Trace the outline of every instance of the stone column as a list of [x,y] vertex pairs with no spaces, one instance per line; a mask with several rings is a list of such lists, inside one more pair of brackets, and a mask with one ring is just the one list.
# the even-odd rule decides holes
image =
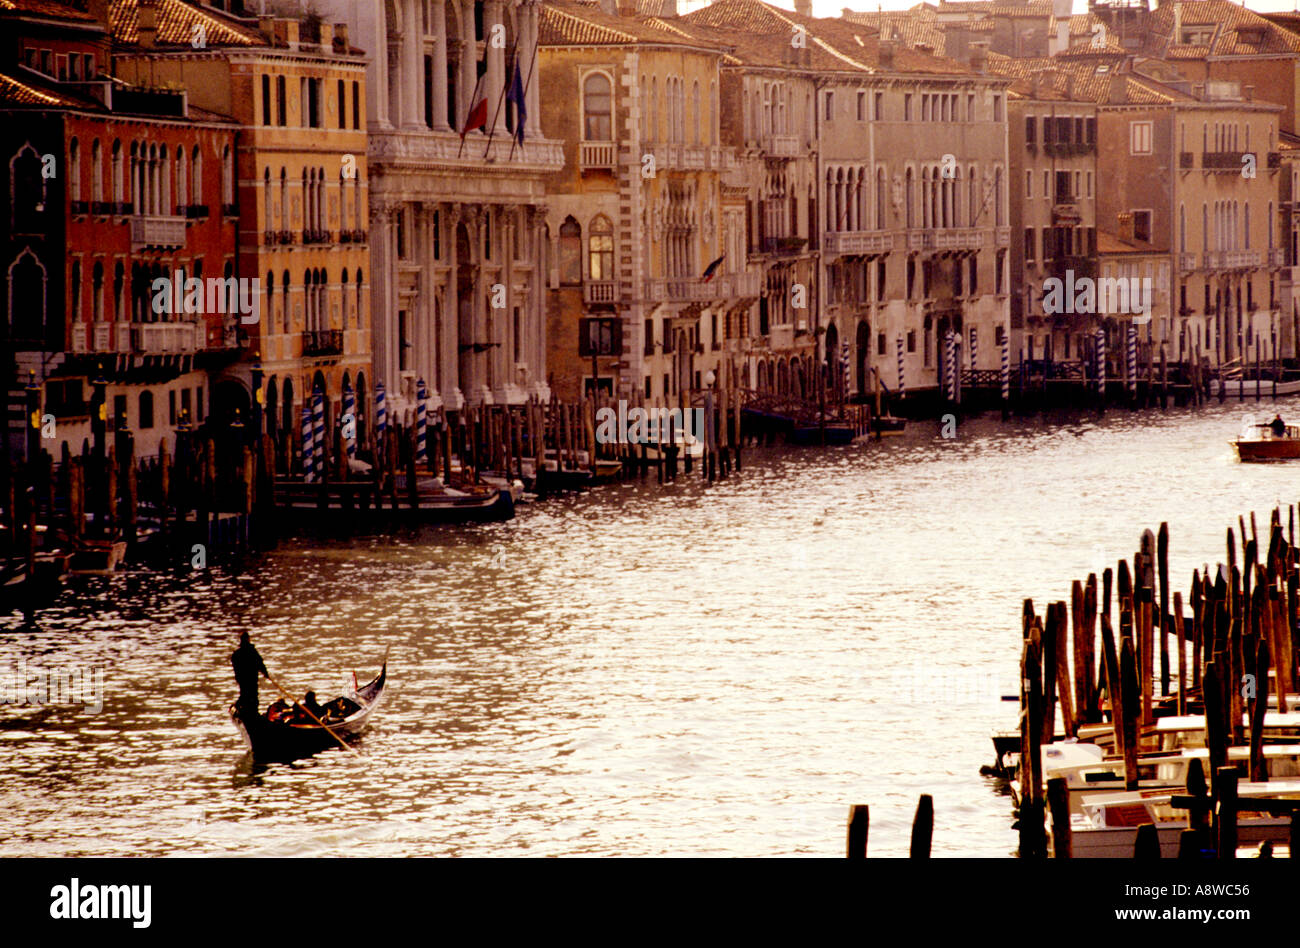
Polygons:
[[461,16],[461,56],[460,61],[461,89],[458,95],[459,113],[454,123],[458,130],[463,127],[473,102],[476,85],[477,48],[474,36],[473,15]]
[[403,27],[401,38],[401,65],[399,75],[400,87],[401,124],[404,129],[418,129],[424,127],[422,106],[423,90],[422,22],[420,4],[421,0],[404,0],[402,5]]
[[488,101],[487,129],[501,136],[505,131],[505,105],[502,94],[505,84],[505,48],[494,46],[492,42],[493,29],[499,24],[505,26],[504,0],[486,0],[484,7],[484,37],[487,44],[487,70],[484,85]]
[[[499,403],[510,403],[518,388],[513,356],[514,324],[513,314],[515,306],[523,301],[515,296],[514,279],[514,254],[513,249],[516,230],[520,225],[521,209],[517,206],[509,206],[499,217],[499,228],[500,240],[498,247],[504,259],[501,269],[501,281],[506,289],[504,306],[498,313],[496,338],[501,344],[498,349],[489,350],[489,358],[494,359],[495,370],[493,374],[497,383],[494,398]],[[525,313],[521,308],[521,323]]]
[[431,0],[432,4],[430,30],[436,37],[432,58],[432,66],[433,74],[432,89],[433,100],[432,105],[433,127],[437,130],[450,130],[447,112],[447,44],[445,8],[444,0]]
[[539,33],[540,6],[535,0],[526,0],[520,9],[522,19],[527,25],[527,43],[520,47],[526,51],[526,57],[523,64],[524,78],[527,84],[525,97],[528,127],[525,132],[528,140],[542,137],[540,103],[539,93],[541,76],[539,62],[535,59]]
[[398,364],[392,337],[396,330],[392,325],[392,293],[395,287],[396,270],[392,244],[392,208],[384,201],[372,196],[370,207],[370,306],[374,369],[376,380],[384,380],[391,397],[401,395],[398,380]]
[[554,258],[555,246],[547,247],[544,254],[545,237],[546,207],[542,205],[532,207],[531,224],[534,230],[533,251],[533,278],[529,290],[524,319],[524,337],[526,341],[522,348],[523,360],[527,366],[529,384],[527,394],[543,399],[549,397],[549,389],[546,383],[546,350],[545,331],[546,309],[550,275],[544,261]]
[[456,229],[461,217],[461,206],[457,204],[443,206],[446,222],[446,243],[449,272],[446,290],[443,296],[443,331],[439,340],[441,367],[440,379],[445,407],[449,410],[459,410],[465,400],[458,386],[459,350],[459,309],[457,271],[459,264],[456,237]]

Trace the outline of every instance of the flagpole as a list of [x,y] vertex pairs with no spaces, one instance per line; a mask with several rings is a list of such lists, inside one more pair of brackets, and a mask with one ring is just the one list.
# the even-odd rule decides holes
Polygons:
[[[531,78],[538,56],[538,44],[535,42],[530,64],[529,71],[524,83],[522,93],[525,101],[527,92],[531,82]],[[515,134],[513,139],[510,153],[508,157],[508,162],[512,160],[516,145],[519,141],[522,128],[517,117]]]
[[[505,98],[508,82],[503,80],[501,91],[499,95],[498,102],[494,111],[489,134],[488,141],[485,147],[483,158],[486,159],[490,151],[490,147],[494,137],[496,122],[499,117],[502,105]],[[517,41],[510,57],[510,61],[513,67],[515,57],[517,54]],[[510,72],[507,68],[506,73]]]
[[[473,92],[469,100],[469,109],[472,111],[477,100],[479,90],[483,79],[483,75],[479,75],[476,80],[476,84]],[[465,126],[468,122],[468,112],[462,122],[462,130],[460,136],[460,145],[457,156],[458,160],[462,156],[467,130]]]

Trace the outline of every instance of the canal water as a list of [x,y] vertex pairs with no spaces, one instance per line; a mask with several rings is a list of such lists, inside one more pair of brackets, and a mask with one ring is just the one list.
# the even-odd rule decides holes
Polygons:
[[[842,448],[749,450],[742,474],[708,487],[696,475],[662,487],[651,478],[524,507],[510,524],[292,542],[234,567],[82,579],[27,628],[17,614],[0,617],[0,677],[18,667],[100,669],[103,705],[0,706],[0,855],[842,855],[849,804],[870,804],[872,854],[904,855],[918,795],[934,795],[936,855],[1008,857],[1016,845],[1006,788],[979,772],[993,758],[989,732],[1015,726],[1018,653],[1021,601],[1068,598],[1071,583],[1137,549],[1140,527],[1170,523],[1172,573],[1185,588],[1194,567],[1224,557],[1224,530],[1242,514],[1300,500],[1297,466],[1238,464],[1228,444],[1247,414],[1273,417],[1269,401],[1137,414],[1121,411],[1005,424],[992,416],[967,421],[947,440],[936,423],[915,423],[904,436]],[[235,694],[228,655],[245,629],[286,688],[332,693],[354,671],[364,682],[388,652],[392,694],[356,755],[336,749],[298,763],[253,769],[225,710]],[[1300,400],[1279,401],[1285,418],[1300,412]]]

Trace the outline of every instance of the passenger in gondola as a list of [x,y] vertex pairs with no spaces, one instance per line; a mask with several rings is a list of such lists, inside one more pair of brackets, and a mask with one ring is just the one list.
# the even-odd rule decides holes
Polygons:
[[318,702],[314,690],[308,690],[300,706],[316,718],[318,719],[324,716],[325,710]]
[[269,679],[269,674],[262,658],[251,642],[248,632],[243,632],[240,637],[240,644],[232,654],[230,659],[240,692],[237,705],[244,713],[256,716],[259,712],[258,689],[258,674]]
[[1278,413],[1269,425],[1274,436],[1280,438],[1284,436],[1286,432],[1286,425]]

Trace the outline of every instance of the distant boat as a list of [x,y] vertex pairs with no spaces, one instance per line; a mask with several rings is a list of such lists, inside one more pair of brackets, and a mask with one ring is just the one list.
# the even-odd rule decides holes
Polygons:
[[1300,458],[1300,427],[1287,425],[1283,435],[1275,434],[1270,424],[1265,423],[1252,426],[1260,436],[1255,438],[1241,438],[1232,442],[1240,461],[1257,461],[1284,460]]
[[461,491],[447,488],[434,478],[417,478],[416,505],[411,506],[406,476],[398,473],[394,478],[398,506],[393,510],[390,492],[378,491],[374,482],[331,482],[325,485],[326,501],[321,503],[321,485],[304,483],[301,478],[277,478],[275,491],[276,505],[280,517],[295,521],[318,523],[321,515],[361,519],[369,523],[376,519],[389,521],[434,524],[459,524],[511,520],[515,513],[514,486],[486,487],[477,492]]
[[[1274,392],[1274,382],[1269,379],[1235,379],[1229,378],[1221,383],[1217,380],[1211,380],[1211,395],[1218,396],[1221,385],[1225,395],[1229,397],[1254,397],[1257,392],[1261,396],[1271,396]],[[1276,382],[1276,395],[1286,395],[1300,393],[1300,378]]]
[[[359,706],[357,710],[336,721],[327,714],[321,718],[325,726],[309,719],[271,720],[264,714],[251,717],[244,715],[236,703],[229,708],[232,722],[243,737],[255,760],[264,761],[290,760],[309,755],[339,745],[340,741],[350,743],[358,739],[382,701],[386,682],[386,659],[378,675],[347,698]],[[326,702],[326,709],[334,702]]]
[[796,425],[790,432],[788,439],[791,444],[807,446],[822,444],[824,435],[824,444],[829,445],[845,445],[851,443],[857,435],[857,431],[854,426],[840,423],[833,423],[827,422],[824,427],[817,424]]

